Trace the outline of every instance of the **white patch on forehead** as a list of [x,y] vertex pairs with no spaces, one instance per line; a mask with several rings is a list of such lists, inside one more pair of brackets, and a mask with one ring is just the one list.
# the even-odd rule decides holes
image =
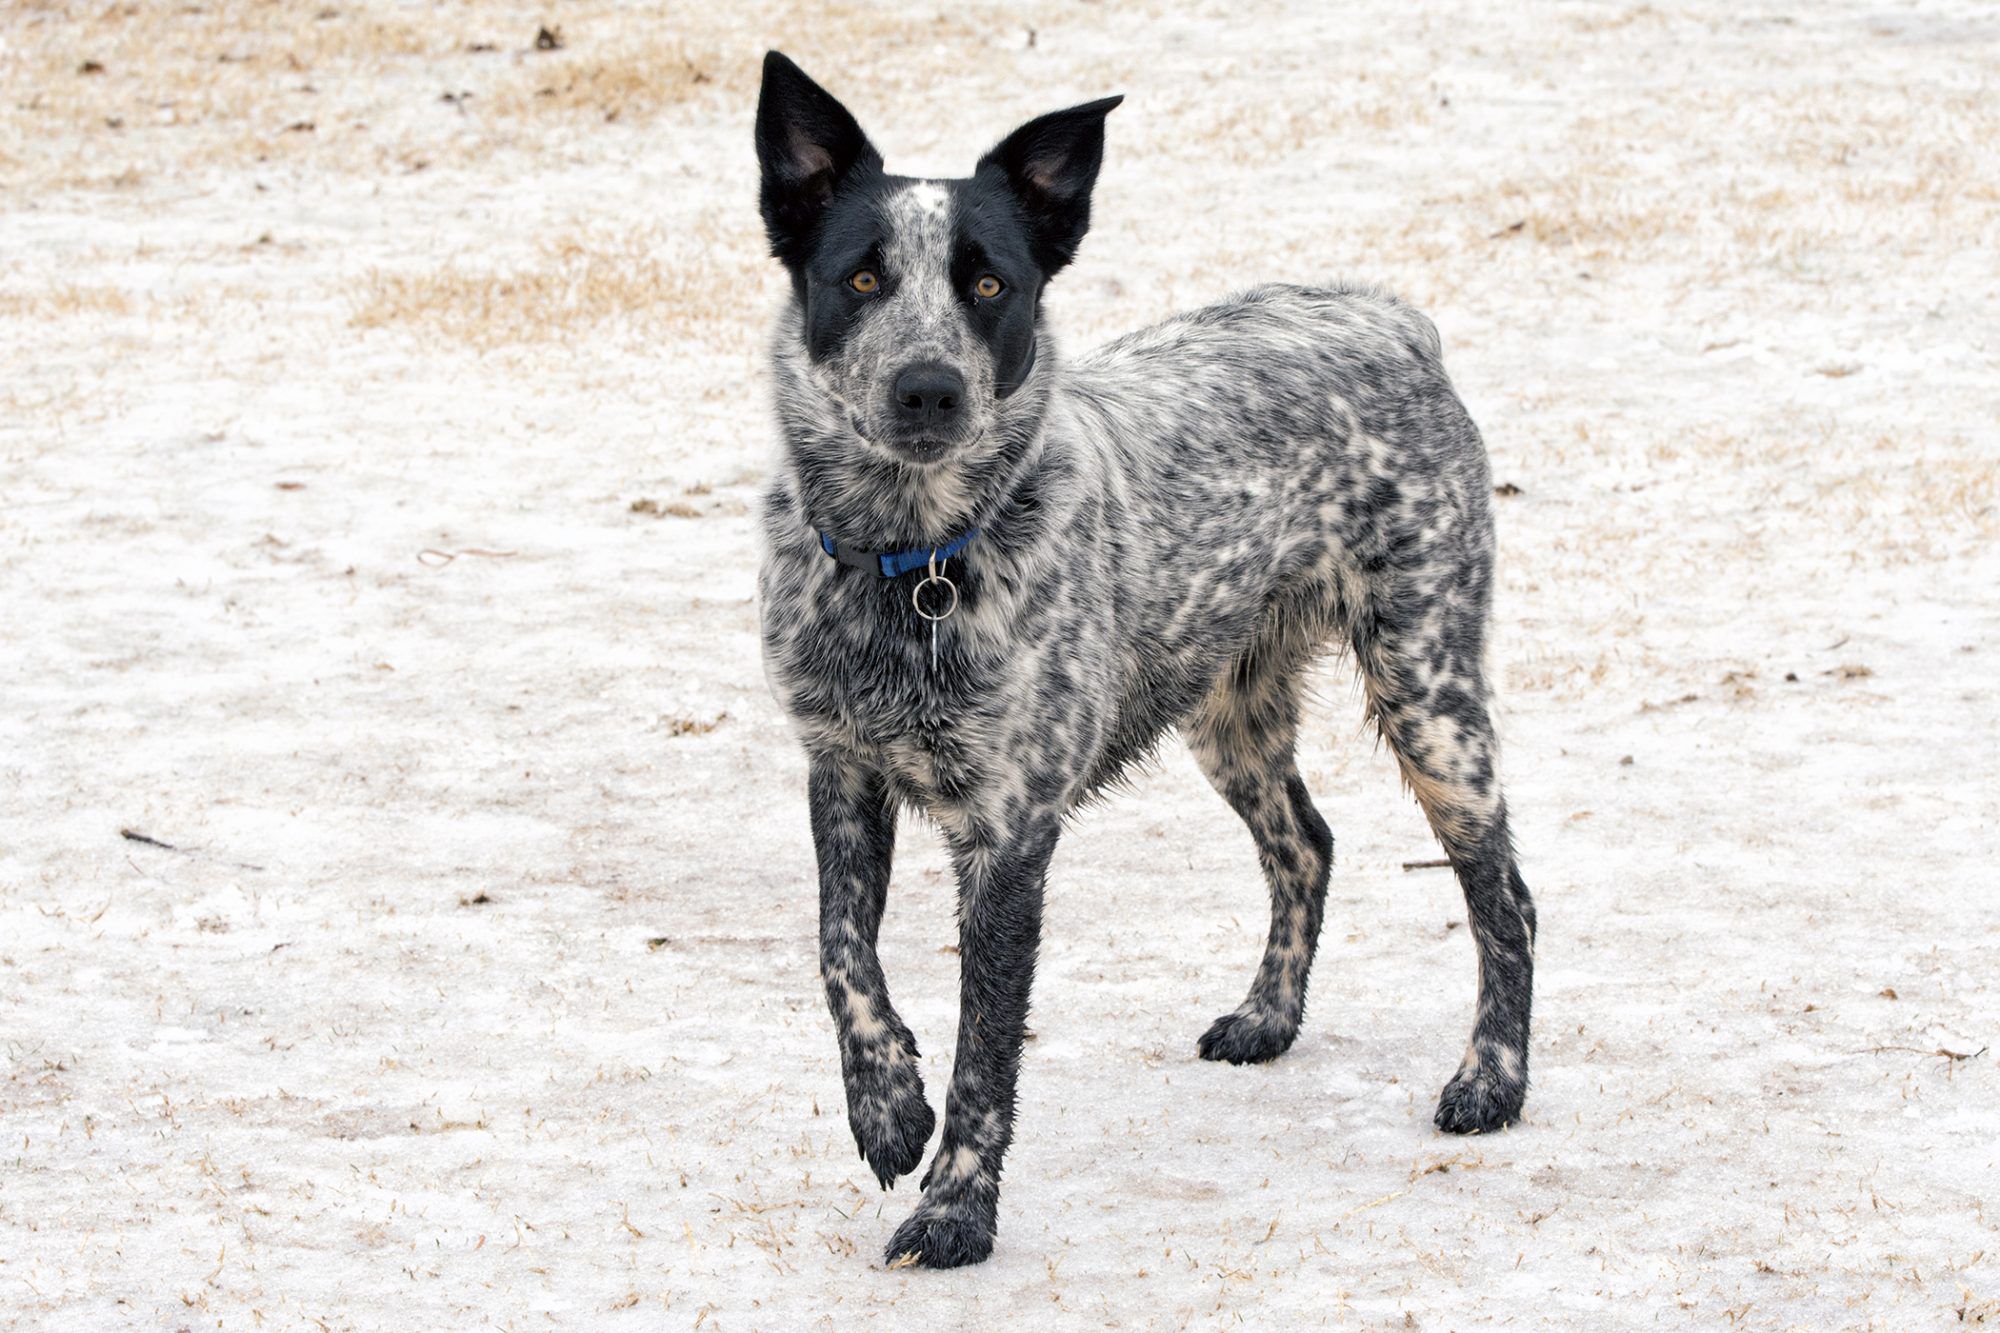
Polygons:
[[917,181],[889,198],[885,211],[891,228],[890,245],[903,251],[908,258],[942,257],[949,244],[951,218],[950,195],[942,183],[933,181]]
[[941,183],[927,180],[917,182],[904,191],[901,198],[916,210],[926,215],[942,218],[948,206],[948,196]]

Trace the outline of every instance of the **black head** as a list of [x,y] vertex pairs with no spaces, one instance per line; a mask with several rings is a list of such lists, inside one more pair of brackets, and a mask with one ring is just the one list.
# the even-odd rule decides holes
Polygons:
[[787,58],[774,51],[766,57],[755,132],[762,174],[761,205],[773,255],[789,270],[801,311],[805,370],[802,379],[866,446],[924,465],[972,450],[1007,415],[1010,400],[1035,371],[1042,288],[1075,255],[1089,225],[1091,192],[1102,160],[1105,116],[1123,99],[1113,97],[1040,117],[1015,131],[982,158],[968,179],[920,180],[889,175],[853,116]]

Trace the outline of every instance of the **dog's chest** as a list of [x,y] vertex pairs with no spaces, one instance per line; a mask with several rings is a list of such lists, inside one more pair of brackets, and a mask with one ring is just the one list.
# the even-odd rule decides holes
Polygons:
[[762,615],[766,669],[776,694],[810,748],[829,747],[871,759],[927,800],[945,796],[973,780],[983,742],[1016,690],[998,664],[971,649],[954,618],[933,627],[910,606],[908,580],[881,581],[852,570],[810,571],[803,580],[766,579]]

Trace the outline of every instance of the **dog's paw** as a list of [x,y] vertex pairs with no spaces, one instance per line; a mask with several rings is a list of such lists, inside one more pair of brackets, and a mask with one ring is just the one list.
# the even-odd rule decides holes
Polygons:
[[953,1268],[982,1262],[990,1256],[993,1246],[995,1227],[992,1206],[981,1206],[973,1197],[961,1196],[949,1203],[934,1203],[927,1199],[895,1232],[885,1252],[885,1262],[892,1268],[915,1266],[938,1269]]
[[1525,1080],[1517,1078],[1507,1079],[1490,1066],[1463,1066],[1442,1091],[1434,1117],[1435,1125],[1444,1132],[1459,1134],[1490,1132],[1505,1127],[1519,1117],[1525,1097]]
[[925,1099],[922,1080],[912,1059],[891,1065],[871,1064],[848,1075],[846,1083],[849,1124],[862,1157],[884,1188],[892,1188],[896,1179],[916,1169],[935,1125],[935,1115]]
[[1247,1010],[1239,1009],[1217,1019],[1199,1040],[1198,1053],[1203,1060],[1224,1061],[1237,1065],[1270,1061],[1288,1050],[1296,1038],[1298,1027],[1296,1020],[1287,1021],[1262,1009]]

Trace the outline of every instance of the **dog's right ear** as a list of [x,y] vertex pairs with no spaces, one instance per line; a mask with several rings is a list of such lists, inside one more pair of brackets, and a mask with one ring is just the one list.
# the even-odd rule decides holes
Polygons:
[[769,51],[765,59],[756,122],[756,143],[761,169],[760,205],[773,255],[793,268],[802,260],[823,210],[843,180],[858,166],[881,167],[881,159],[847,109],[779,51]]

